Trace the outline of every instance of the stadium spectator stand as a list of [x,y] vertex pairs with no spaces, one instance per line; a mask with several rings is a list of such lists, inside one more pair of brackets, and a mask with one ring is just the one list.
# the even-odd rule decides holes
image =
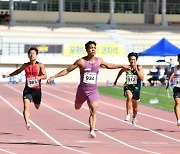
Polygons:
[[180,48],[180,30],[178,29],[161,29],[157,28],[151,29],[148,28],[144,29],[143,28],[139,29],[135,28],[137,29],[123,30],[119,30],[119,34],[124,36],[125,39],[131,42],[131,44],[137,52],[141,52],[147,49],[155,44],[164,37],[167,39],[173,44]]
[[[16,64],[21,64],[26,61],[26,55],[24,52],[24,46],[26,43],[31,44],[62,44],[64,45],[70,43],[84,43],[90,40],[94,40],[98,43],[106,43],[104,44],[112,43],[116,43],[124,45],[126,55],[120,57],[104,57],[102,58],[110,62],[127,64],[126,56],[130,52],[134,51],[135,52],[140,52],[148,48],[158,42],[162,37],[166,37],[168,39],[177,46],[180,46],[179,42],[180,36],[179,30],[173,29],[167,31],[163,31],[159,29],[154,29],[152,30],[132,28],[122,29],[101,29],[78,27],[68,27],[70,26],[56,28],[50,27],[44,27],[22,26],[16,26],[12,27],[2,26],[0,28],[0,33],[2,40],[1,45],[3,45],[3,51],[1,59],[1,63]],[[42,54],[38,57],[40,57],[40,61],[43,61],[46,65],[50,65],[57,68],[60,64],[62,68],[74,62],[75,57],[66,57],[61,54],[56,55],[46,54]],[[145,74],[148,74],[153,65],[157,65],[155,58],[140,57],[138,61],[140,64],[144,65]],[[111,75],[111,77],[108,77],[107,72],[102,73],[102,75],[106,76],[106,79],[101,79],[103,83],[108,80],[113,81],[112,76],[116,74],[115,70]],[[145,80],[147,81],[148,76]]]

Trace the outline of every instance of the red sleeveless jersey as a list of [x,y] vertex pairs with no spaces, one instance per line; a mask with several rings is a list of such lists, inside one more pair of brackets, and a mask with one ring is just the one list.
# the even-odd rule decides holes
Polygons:
[[30,63],[27,63],[25,70],[26,84],[26,86],[30,87],[28,88],[39,89],[41,86],[41,79],[39,82],[36,78],[36,76],[39,76],[38,63],[40,62],[36,62],[34,65],[30,65]]

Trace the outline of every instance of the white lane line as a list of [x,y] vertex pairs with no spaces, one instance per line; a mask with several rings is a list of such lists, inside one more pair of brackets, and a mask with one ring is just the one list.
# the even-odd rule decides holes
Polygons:
[[2,151],[6,153],[12,154],[16,154],[16,153],[5,150],[1,148],[0,147],[0,151]]
[[[134,126],[145,130],[147,130],[151,132],[159,135],[172,140],[178,142],[180,142],[180,140],[176,139],[171,137],[158,132],[152,130],[148,128],[137,125],[138,126]],[[112,116],[101,112],[97,112],[103,115],[113,119],[116,120],[126,123],[131,124],[130,122],[127,122],[118,118]]]
[[[157,117],[150,115],[139,112],[138,113],[138,114],[148,117],[156,119],[162,121],[169,123],[175,124],[177,123],[167,120]],[[124,110],[126,109],[115,105],[109,104],[102,101],[99,101],[99,102],[108,106],[109,106],[123,110]]]
[[[59,142],[51,136],[45,131],[34,122],[31,120],[29,120],[31,124],[32,124],[38,129],[46,136],[55,143],[60,146],[69,150],[74,151],[79,153],[88,154],[89,154],[89,153],[74,149],[67,146],[65,146]],[[14,110],[20,115],[23,117],[23,114],[17,109],[9,102],[4,98],[1,96],[0,97],[0,98]],[[20,93],[23,93],[21,92],[18,90],[17,90],[14,88],[7,86],[10,88]]]
[[[157,152],[155,152],[139,148],[132,146],[126,143],[111,136],[107,134],[102,132],[102,131],[97,130],[99,133],[115,141],[124,145],[133,149],[134,149],[145,152],[155,154],[160,154]],[[43,105],[52,110],[66,117],[79,123],[87,127],[89,127],[88,125],[68,115],[53,108],[43,103],[42,105]],[[46,94],[62,100],[72,104],[74,104],[73,102],[63,98],[57,96],[47,92],[43,91],[43,93],[47,93]],[[14,88],[7,86],[10,88],[20,93],[21,93],[20,91]],[[83,108],[88,109],[87,107],[83,107]]]
[[[151,132],[159,135],[172,140],[178,142],[180,142],[180,140],[176,139],[171,137],[158,132],[152,130],[148,128],[136,125],[138,126],[135,127],[138,127],[142,129],[147,130]],[[110,115],[103,113],[99,111],[97,111],[98,113],[105,116],[113,119],[116,120],[126,123],[131,124],[131,123],[125,121]],[[44,91],[44,93],[48,94],[59,99],[61,99],[67,101],[72,104],[73,104],[75,103],[70,101],[55,95],[49,93]],[[88,109],[88,108],[83,106],[83,108]]]
[[[109,135],[101,131],[97,130],[95,131],[97,131],[101,134],[113,140],[126,146],[137,150],[149,153],[159,154],[156,152],[150,151],[135,147],[128,144]],[[86,124],[68,115],[60,111],[53,108],[48,105],[43,103],[43,105],[52,110],[55,112],[56,112],[68,118],[81,124],[87,127],[88,127],[90,126]],[[68,102],[73,103],[71,101],[61,98],[62,100]]]
[[[161,118],[146,114],[139,112],[138,113],[138,114],[148,117],[156,119],[162,121],[169,123],[175,124],[177,123],[167,120]],[[117,108],[123,110],[124,110],[126,109],[118,106],[103,102],[104,101],[98,101],[101,103],[111,107]],[[59,89],[54,87],[55,88],[50,87],[55,90],[64,92],[68,94],[74,95],[76,94],[68,91],[67,91]]]
[[[16,153],[5,150],[1,148],[0,147],[0,151],[1,151],[11,154],[16,154]],[[1,97],[1,96],[0,95],[0,97]]]

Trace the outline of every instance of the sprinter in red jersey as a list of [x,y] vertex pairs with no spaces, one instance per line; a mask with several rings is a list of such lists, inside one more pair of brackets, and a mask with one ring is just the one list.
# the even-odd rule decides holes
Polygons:
[[30,48],[28,52],[28,56],[30,60],[30,62],[26,63],[23,64],[20,68],[9,74],[2,75],[4,79],[5,78],[12,76],[14,76],[20,73],[24,70],[25,70],[25,74],[26,80],[25,87],[23,93],[23,97],[24,109],[23,114],[27,129],[30,130],[31,128],[31,126],[29,122],[29,117],[30,115],[29,110],[30,106],[30,102],[34,102],[34,105],[36,109],[39,109],[40,106],[42,93],[41,92],[41,79],[45,80],[47,77],[45,69],[44,64],[37,62],[36,60],[38,53],[38,49],[36,48]]

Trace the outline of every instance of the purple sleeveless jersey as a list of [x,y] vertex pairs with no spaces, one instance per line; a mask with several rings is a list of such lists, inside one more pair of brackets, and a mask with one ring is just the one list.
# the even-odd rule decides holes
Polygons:
[[99,71],[99,65],[98,58],[95,57],[95,62],[93,63],[92,64],[87,61],[87,57],[83,57],[85,65],[85,66],[84,70],[81,70],[80,73],[80,83],[77,89],[76,98],[75,103],[81,104],[85,102],[86,100],[89,103],[93,102],[97,102],[99,98],[99,94],[97,88],[97,79]]

